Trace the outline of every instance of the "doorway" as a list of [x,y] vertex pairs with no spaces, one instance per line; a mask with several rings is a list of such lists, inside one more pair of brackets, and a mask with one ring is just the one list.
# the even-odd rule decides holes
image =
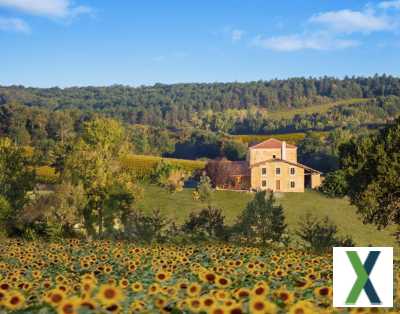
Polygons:
[[305,173],[304,178],[304,186],[306,189],[310,189],[311,187],[311,173]]

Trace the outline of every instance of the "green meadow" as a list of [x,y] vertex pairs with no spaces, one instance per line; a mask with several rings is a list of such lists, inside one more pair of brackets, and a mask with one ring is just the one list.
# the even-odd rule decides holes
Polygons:
[[[277,200],[284,208],[289,231],[293,232],[295,231],[302,216],[307,213],[311,213],[321,218],[328,216],[332,221],[338,225],[340,234],[345,235],[351,235],[357,245],[396,246],[393,235],[394,229],[388,229],[380,231],[371,225],[364,225],[356,212],[356,208],[350,204],[347,199],[328,198],[316,191],[308,191],[304,193],[285,193],[276,195]],[[146,185],[144,189],[143,198],[137,206],[147,213],[153,209],[159,209],[164,214],[177,222],[182,223],[191,211],[200,209],[206,205],[192,199],[193,189],[187,188],[180,192],[171,193],[164,189],[153,185]],[[247,192],[223,191],[214,191],[213,196],[212,205],[222,209],[226,218],[227,223],[232,224],[241,211],[252,198],[254,194]]]

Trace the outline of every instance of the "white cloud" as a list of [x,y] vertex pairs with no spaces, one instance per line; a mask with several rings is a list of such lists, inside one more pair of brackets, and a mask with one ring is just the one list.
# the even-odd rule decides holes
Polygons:
[[3,31],[13,31],[17,32],[28,33],[30,32],[30,28],[28,24],[27,24],[22,20],[18,18],[8,18],[0,17],[0,30]]
[[386,1],[380,2],[378,6],[383,9],[400,9],[400,0],[395,0],[393,1]]
[[161,55],[159,56],[154,57],[151,59],[155,62],[161,62],[165,60],[166,58],[166,56]]
[[260,36],[256,37],[253,42],[256,46],[271,50],[278,51],[287,52],[303,50],[331,50],[348,48],[358,46],[359,44],[358,42],[353,40],[347,39],[343,39],[333,38],[329,36],[319,34],[319,35],[314,34],[306,35],[295,34],[293,35],[283,36],[269,37],[265,38]]
[[245,33],[243,30],[237,29],[235,29],[231,31],[231,38],[233,42],[235,42],[240,41]]
[[349,34],[357,32],[364,33],[370,33],[376,31],[383,31],[392,29],[393,25],[390,19],[386,16],[377,16],[373,10],[359,11],[354,11],[346,9],[345,10],[324,12],[313,16],[309,19],[309,22],[323,25],[332,31]]
[[64,18],[76,16],[82,14],[89,13],[93,12],[91,8],[86,6],[74,6],[70,0],[0,0],[0,6],[11,8],[20,11],[30,14],[34,15],[38,15],[59,18]]

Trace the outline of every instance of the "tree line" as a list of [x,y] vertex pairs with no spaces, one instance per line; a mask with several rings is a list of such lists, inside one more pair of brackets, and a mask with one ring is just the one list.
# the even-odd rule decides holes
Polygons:
[[45,108],[52,111],[68,109],[78,109],[85,112],[100,112],[117,118],[131,124],[147,124],[161,126],[181,126],[197,118],[197,113],[202,113],[210,110],[214,112],[224,112],[229,109],[241,110],[254,107],[271,111],[275,111],[293,108],[301,108],[317,104],[322,104],[333,100],[355,98],[368,98],[392,96],[400,96],[400,78],[384,75],[380,76],[376,75],[372,77],[347,77],[340,79],[331,77],[311,78],[294,78],[283,80],[258,81],[245,83],[208,83],[176,84],[172,85],[156,84],[152,86],[133,87],[117,85],[106,87],[74,87],[62,89],[56,87],[43,89],[18,86],[0,87],[0,105],[15,102],[31,107]]

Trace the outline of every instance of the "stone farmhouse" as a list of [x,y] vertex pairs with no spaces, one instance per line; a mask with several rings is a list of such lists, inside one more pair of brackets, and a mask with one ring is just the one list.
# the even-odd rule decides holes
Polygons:
[[247,154],[246,161],[238,161],[218,160],[210,162],[205,169],[215,187],[223,189],[250,190],[256,191],[263,190],[270,190],[276,192],[304,192],[305,188],[315,189],[321,185],[321,172],[297,162],[297,147],[286,142],[272,138],[250,147]]

